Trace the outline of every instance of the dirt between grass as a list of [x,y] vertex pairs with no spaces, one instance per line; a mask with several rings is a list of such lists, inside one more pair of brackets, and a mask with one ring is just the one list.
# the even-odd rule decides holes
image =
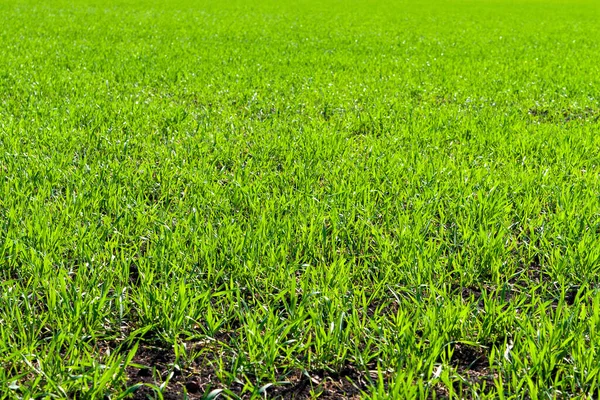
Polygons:
[[[242,393],[243,387],[241,383],[234,382],[226,386],[221,382],[209,358],[200,358],[192,364],[180,369],[174,366],[175,356],[172,350],[146,345],[141,345],[132,361],[137,366],[128,366],[126,370],[129,385],[142,384],[132,395],[133,400],[153,399],[155,391],[150,385],[157,387],[168,379],[162,393],[165,400],[182,399],[186,397],[190,399],[198,399],[205,398],[212,390],[225,388],[233,394],[243,399],[250,398],[251,393]],[[352,366],[346,366],[336,373],[323,370],[319,370],[304,372],[298,370],[291,373],[285,378],[285,383],[276,384],[266,387],[264,397],[271,399],[309,399],[317,397],[321,399],[359,399],[362,391],[366,391],[369,385],[367,376],[356,368]]]
[[[236,396],[242,399],[251,398],[251,393],[243,393],[243,383],[236,382],[226,385],[219,378],[209,356],[195,360],[192,364],[179,369],[174,367],[175,357],[173,350],[141,344],[132,362],[138,366],[130,366],[126,369],[129,385],[142,384],[132,395],[133,400],[155,399],[155,391],[150,385],[157,387],[168,379],[162,393],[164,400],[187,399],[203,399],[212,391],[218,389],[227,389],[228,393],[222,393],[222,398],[230,398]],[[366,373],[351,365],[347,365],[337,372],[322,370],[305,371],[295,370],[285,376],[285,382],[266,386],[262,395],[269,399],[328,399],[351,400],[360,399],[363,392],[368,392],[375,376],[371,373]],[[484,348],[457,343],[454,347],[453,355],[450,364],[464,379],[467,386],[471,384],[476,385],[484,381],[492,388],[494,374],[489,368],[489,362]],[[449,394],[446,387],[437,386],[433,388],[438,398],[447,398]]]

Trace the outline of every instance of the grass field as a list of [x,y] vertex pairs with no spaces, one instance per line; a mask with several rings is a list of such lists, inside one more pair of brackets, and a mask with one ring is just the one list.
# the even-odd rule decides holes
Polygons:
[[351,398],[596,398],[600,393],[600,171],[600,7],[596,1],[512,0],[341,1],[85,0],[0,0],[0,398],[16,399]]

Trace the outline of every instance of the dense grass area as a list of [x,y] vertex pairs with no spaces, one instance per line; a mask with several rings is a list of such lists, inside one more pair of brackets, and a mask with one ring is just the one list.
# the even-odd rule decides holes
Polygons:
[[242,397],[401,398],[537,398],[598,396],[600,374],[600,278],[600,22],[597,2],[516,1],[233,1],[200,1],[88,0],[0,1],[0,398],[77,398],[81,399]]

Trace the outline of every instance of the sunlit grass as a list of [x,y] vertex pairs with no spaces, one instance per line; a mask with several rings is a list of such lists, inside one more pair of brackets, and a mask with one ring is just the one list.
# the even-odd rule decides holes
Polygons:
[[216,398],[312,397],[415,398],[597,398],[600,358],[595,335],[600,326],[599,272],[600,268],[600,26],[595,2],[519,1],[336,2],[222,2],[55,1],[0,1],[0,398]]

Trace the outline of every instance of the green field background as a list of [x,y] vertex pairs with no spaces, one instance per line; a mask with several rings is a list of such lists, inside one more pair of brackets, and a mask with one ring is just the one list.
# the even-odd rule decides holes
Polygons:
[[[600,8],[597,1],[207,1],[0,1],[0,398],[138,398],[291,397],[284,389],[306,383],[297,398],[593,398],[598,395],[600,306],[599,282],[600,258]],[[161,350],[167,359],[152,369],[144,355]]]

